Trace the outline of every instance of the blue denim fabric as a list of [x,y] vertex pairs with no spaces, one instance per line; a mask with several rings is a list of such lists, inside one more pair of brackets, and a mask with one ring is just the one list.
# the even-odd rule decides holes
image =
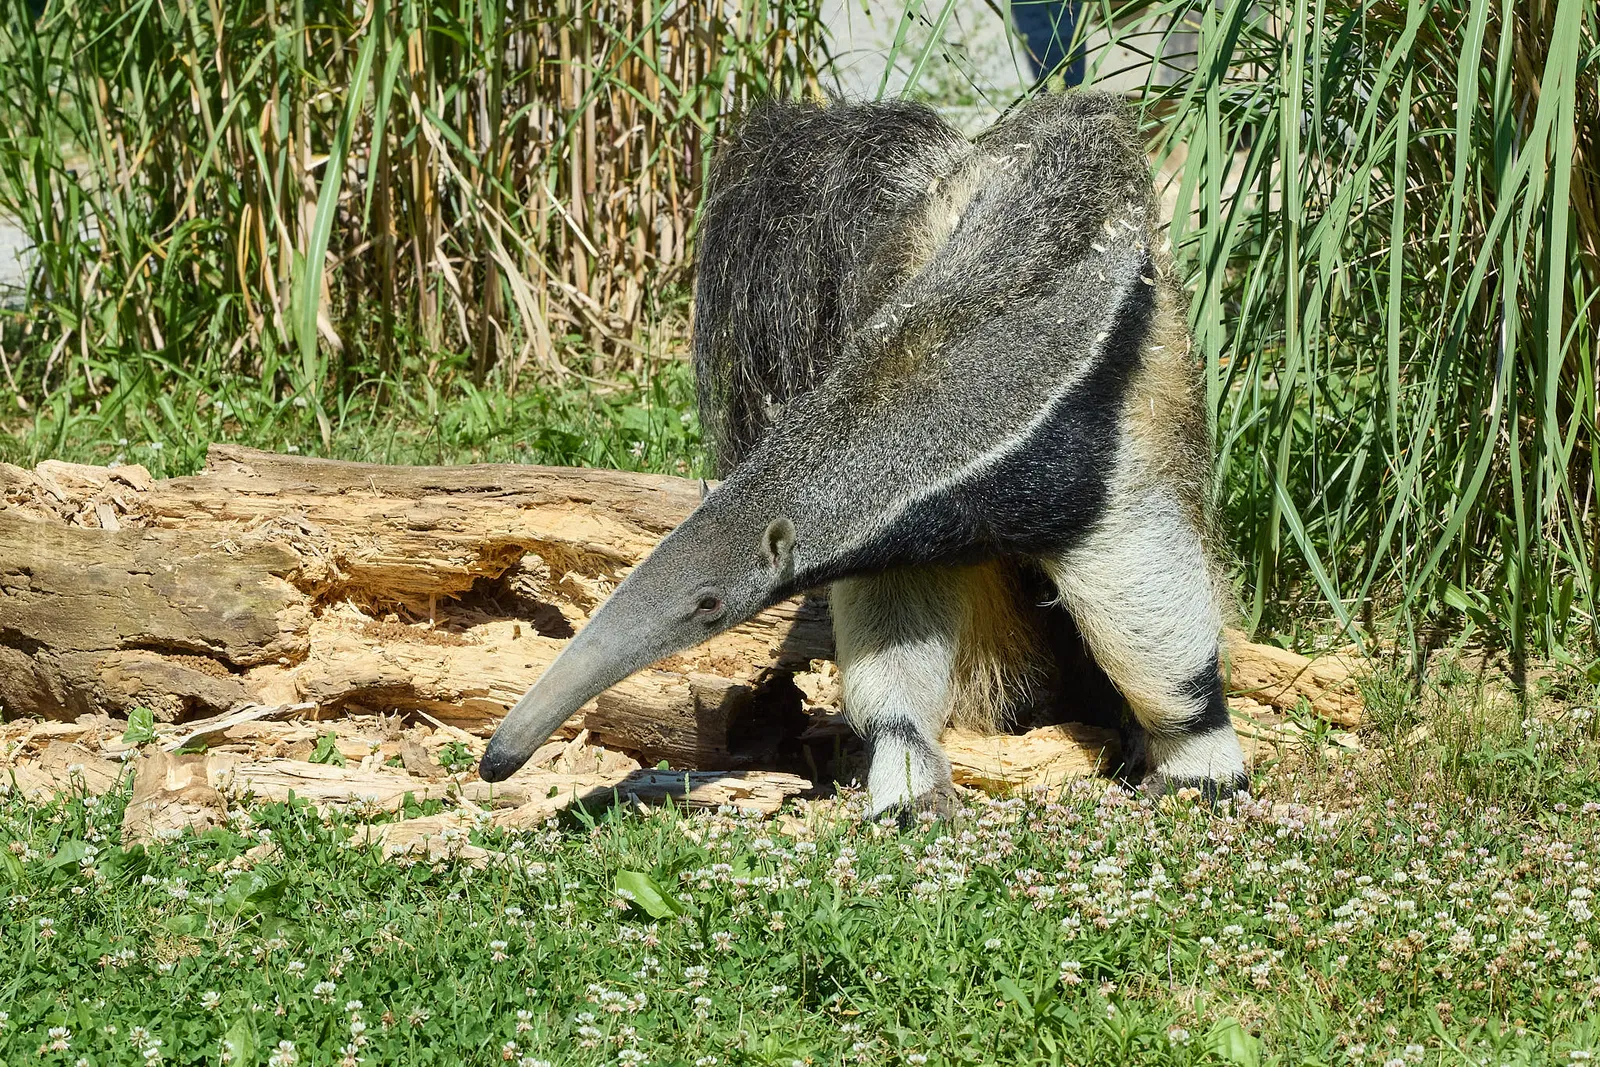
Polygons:
[[1077,0],[1013,0],[1011,7],[1012,18],[1023,41],[1037,79],[1041,81],[1059,69],[1067,86],[1080,85],[1085,79],[1086,56],[1081,42],[1067,55],[1081,11]]

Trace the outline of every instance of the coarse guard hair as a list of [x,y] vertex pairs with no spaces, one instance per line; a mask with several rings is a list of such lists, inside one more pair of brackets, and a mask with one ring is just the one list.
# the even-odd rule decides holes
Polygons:
[[783,405],[825,376],[850,335],[931,251],[926,213],[940,183],[971,150],[971,145],[926,106],[901,101],[827,107],[803,103],[769,102],[756,106],[719,150],[712,166],[697,242],[693,353],[702,425],[718,475],[725,475],[752,450]]

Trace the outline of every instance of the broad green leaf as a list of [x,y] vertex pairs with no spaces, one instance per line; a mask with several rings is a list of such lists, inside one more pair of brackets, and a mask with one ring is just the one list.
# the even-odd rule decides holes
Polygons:
[[1205,1047],[1219,1058],[1238,1067],[1259,1067],[1261,1060],[1259,1040],[1247,1033],[1236,1019],[1229,1017],[1218,1021],[1205,1036]]
[[3,873],[12,884],[17,884],[23,881],[25,872],[21,860],[7,848],[0,848],[0,873]]
[[63,844],[57,852],[45,865],[50,868],[57,868],[65,866],[78,864],[89,855],[89,846],[87,842],[78,839],[74,839]]
[[251,1064],[256,1063],[257,1039],[254,1027],[248,1014],[238,1016],[229,1027],[223,1038],[223,1047],[229,1054],[229,1061],[234,1064]]
[[155,740],[154,723],[154,714],[151,709],[144,707],[135,707],[129,713],[128,725],[122,737],[122,742],[130,744],[144,744]]
[[645,872],[626,870],[617,875],[615,885],[617,893],[638,906],[654,919],[664,919],[680,914],[683,909],[682,904],[671,898],[653,878]]
[[313,753],[309,756],[309,762],[327,764],[343,767],[347,762],[337,747],[337,735],[331,732],[319,737]]
[[1014,980],[1009,977],[1002,977],[997,980],[997,985],[1007,998],[1015,1002],[1023,1014],[1025,1018],[1033,1018],[1035,1013],[1033,1002]]

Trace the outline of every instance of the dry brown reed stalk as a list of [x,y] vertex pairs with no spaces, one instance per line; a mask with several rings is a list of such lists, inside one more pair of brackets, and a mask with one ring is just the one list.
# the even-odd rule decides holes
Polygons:
[[10,133],[0,138],[0,211],[16,216],[38,248],[29,344],[41,394],[62,380],[60,361],[80,357],[71,373],[93,397],[129,380],[130,365],[246,373],[283,384],[316,405],[374,371],[395,380],[423,372],[439,352],[468,352],[475,377],[561,374],[579,352],[585,375],[639,367],[642,333],[686,282],[693,212],[710,142],[721,122],[756,97],[806,91],[822,49],[815,0],[458,0],[438,6],[403,0],[344,5],[297,0],[121,0],[108,4],[62,0],[37,20],[18,2],[0,25],[0,106]]

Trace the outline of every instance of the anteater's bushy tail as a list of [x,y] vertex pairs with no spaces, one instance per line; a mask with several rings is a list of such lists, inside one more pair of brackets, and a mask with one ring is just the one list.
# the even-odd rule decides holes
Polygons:
[[702,423],[720,475],[725,475],[752,450],[782,405],[820,380],[849,336],[895,287],[919,267],[927,233],[927,205],[937,183],[972,146],[926,106],[891,102],[827,106],[771,102],[755,108],[717,153],[699,227],[693,347]]

